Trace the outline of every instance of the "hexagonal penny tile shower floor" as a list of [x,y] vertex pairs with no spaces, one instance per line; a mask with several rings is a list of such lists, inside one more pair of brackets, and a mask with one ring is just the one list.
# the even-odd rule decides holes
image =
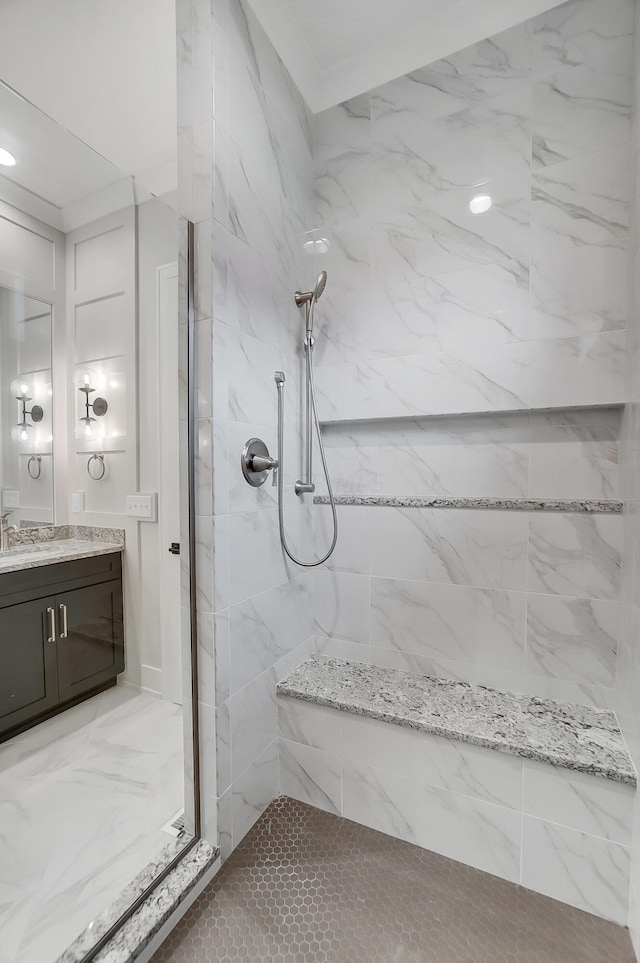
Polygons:
[[155,955],[151,963],[202,963],[234,961],[264,961],[270,963],[546,963],[635,963],[627,930],[449,859],[282,796],[274,801]]

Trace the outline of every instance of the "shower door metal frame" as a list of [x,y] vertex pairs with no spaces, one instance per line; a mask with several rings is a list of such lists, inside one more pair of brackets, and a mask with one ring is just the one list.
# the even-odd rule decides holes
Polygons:
[[201,812],[201,792],[198,695],[198,647],[197,624],[196,565],[195,461],[196,453],[195,336],[195,225],[181,216],[180,220],[186,224],[187,300],[187,409],[188,455],[188,544],[191,680],[191,707],[193,778],[194,833],[192,838],[154,879],[118,919],[85,954],[81,963],[90,963],[114,937],[122,927],[145,902],[158,886],[193,849],[202,837]]

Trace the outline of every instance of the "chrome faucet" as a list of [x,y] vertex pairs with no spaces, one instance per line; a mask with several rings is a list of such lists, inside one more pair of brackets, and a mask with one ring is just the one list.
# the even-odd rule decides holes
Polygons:
[[9,525],[7,520],[11,514],[11,512],[7,512],[7,513],[0,515],[0,551],[7,551],[10,547],[10,534],[18,530],[17,525]]

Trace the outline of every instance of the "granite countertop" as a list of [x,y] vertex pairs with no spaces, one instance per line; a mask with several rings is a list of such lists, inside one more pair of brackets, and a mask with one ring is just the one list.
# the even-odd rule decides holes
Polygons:
[[[610,499],[541,499],[524,497],[519,498],[466,497],[444,496],[410,496],[341,494],[335,496],[336,505],[431,508],[469,509],[599,513],[621,513],[624,506],[622,500]],[[315,495],[313,504],[326,505],[330,504],[328,495]]]
[[24,529],[11,534],[11,546],[6,552],[0,552],[0,574],[31,569],[62,562],[86,558],[123,551],[125,543],[125,532],[120,529],[104,529],[81,526],[52,526],[43,528]]
[[313,656],[290,673],[277,687],[278,694],[354,713],[406,727],[613,780],[635,787],[636,774],[613,712],[574,705],[565,705],[546,699],[509,693],[466,683],[441,679],[323,656]]

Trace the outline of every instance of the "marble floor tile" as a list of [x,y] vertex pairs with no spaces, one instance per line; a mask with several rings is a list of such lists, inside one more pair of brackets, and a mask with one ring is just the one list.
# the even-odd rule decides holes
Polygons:
[[0,963],[52,963],[77,936],[172,839],[161,828],[183,806],[182,707],[151,697],[127,686],[118,686],[12,739],[0,748]]

